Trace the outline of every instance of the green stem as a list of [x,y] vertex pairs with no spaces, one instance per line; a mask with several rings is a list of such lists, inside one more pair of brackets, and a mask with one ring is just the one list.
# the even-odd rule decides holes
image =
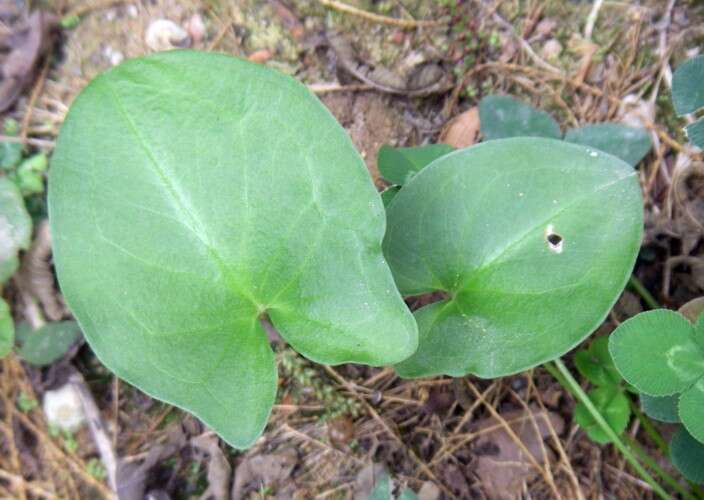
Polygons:
[[580,402],[584,405],[596,423],[619,450],[628,462],[645,482],[649,484],[654,491],[663,499],[668,500],[670,497],[665,491],[655,480],[650,474],[638,461],[631,451],[623,442],[607,422],[578,383],[559,357],[554,363],[561,375],[566,387],[575,397]]
[[638,293],[648,306],[652,309],[658,309],[660,306],[653,296],[645,287],[642,283],[635,275],[631,275],[629,282],[629,286],[637,293]]
[[640,447],[636,441],[629,437],[625,437],[631,448],[647,466],[654,470],[659,476],[675,490],[682,495],[682,497],[688,500],[696,500],[696,497],[689,492],[676,480],[658,465],[654,459],[650,457],[648,453]]

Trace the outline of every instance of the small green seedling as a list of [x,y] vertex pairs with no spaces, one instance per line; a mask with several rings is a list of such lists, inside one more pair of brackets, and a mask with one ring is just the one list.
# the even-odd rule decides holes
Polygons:
[[29,248],[32,231],[32,220],[26,209],[21,192],[15,184],[6,177],[0,177],[0,285],[9,279],[19,266],[18,252]]
[[379,365],[396,364],[411,355],[417,348],[417,327],[397,289],[381,249],[385,220],[383,205],[364,164],[348,136],[324,106],[301,83],[265,67],[227,56],[176,50],[128,61],[93,80],[74,102],[57,141],[49,179],[49,208],[56,270],[63,293],[96,355],[107,367],[148,394],[192,412],[238,449],[251,445],[264,428],[276,394],[278,372],[262,321],[269,320],[294,349],[317,363],[336,364],[351,362]]
[[[617,368],[623,377],[643,394],[656,397],[671,397],[677,400],[679,418],[690,434],[700,442],[704,442],[704,313],[693,325],[687,318],[676,312],[668,310],[654,310],[641,313],[621,324],[610,337],[609,348]],[[644,406],[653,405],[652,400]]]
[[[631,416],[630,400],[626,393],[627,389],[623,384],[623,380],[615,367],[608,350],[608,337],[599,337],[592,341],[589,348],[580,350],[575,355],[574,362],[579,372],[595,387],[587,394],[594,405],[616,433],[621,434],[626,428]],[[579,402],[575,409],[575,419],[580,426],[584,428],[591,439],[601,444],[605,444],[611,441],[605,432],[598,426],[590,412],[583,403]]]
[[485,140],[491,140],[512,137],[543,137],[557,139],[561,139],[561,133],[559,125],[548,113],[521,102],[509,96],[492,95],[483,98],[479,104],[479,111],[481,132]]
[[[704,80],[704,56],[697,56],[687,61],[678,67],[673,75],[672,82],[672,97],[675,110],[677,114],[681,116],[686,114],[695,113],[704,107],[704,85],[701,84]],[[686,126],[685,130],[691,143],[701,148],[704,148],[704,118],[701,118],[693,123]]]
[[388,473],[384,472],[378,479],[375,484],[373,489],[368,498],[368,500],[418,500],[418,496],[410,489],[401,488],[397,493],[394,493],[394,483]]
[[[490,95],[482,99],[479,104],[481,132],[485,140],[490,140],[509,137],[525,137],[530,136],[560,139],[562,135],[558,124],[549,114],[508,96],[498,96]],[[617,123],[589,124],[578,128],[569,129],[564,136],[565,141],[597,149],[615,156],[635,167],[652,148],[652,142],[649,135],[645,129],[632,127]]]
[[16,330],[17,353],[23,360],[32,365],[39,366],[48,366],[65,355],[81,336],[81,330],[76,321],[58,321],[45,324],[34,332],[26,323],[18,324]]

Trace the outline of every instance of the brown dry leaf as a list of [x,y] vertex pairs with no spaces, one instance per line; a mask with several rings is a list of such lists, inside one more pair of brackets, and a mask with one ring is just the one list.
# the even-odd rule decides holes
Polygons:
[[35,11],[25,20],[20,20],[5,42],[11,51],[2,59],[2,82],[0,82],[0,113],[6,110],[14,103],[25,88],[31,81],[37,63],[48,46],[50,29],[52,23],[48,16],[40,11]]
[[209,455],[210,459],[208,464],[207,473],[208,487],[204,493],[200,496],[200,500],[212,499],[219,500],[227,500],[229,490],[231,474],[231,467],[224,454],[219,446],[219,440],[216,435],[210,433],[206,433],[191,439],[191,445],[195,448]]
[[[476,464],[476,472],[488,497],[494,499],[511,499],[520,497],[524,484],[533,478],[538,472],[520,447],[502,427],[479,437],[475,444],[475,453],[479,454]],[[558,414],[550,412],[546,413],[535,407],[531,409],[534,419],[526,411],[518,410],[503,413],[502,416],[527,449],[540,464],[544,461],[543,440],[551,435],[551,428],[559,435],[564,429],[564,422]],[[494,418],[488,417],[477,423],[477,430],[496,426],[497,422]],[[551,450],[545,447],[549,459],[553,459]]]
[[263,63],[267,61],[272,57],[272,52],[267,49],[262,49],[255,51],[246,58],[251,62],[258,63]]
[[694,323],[703,312],[704,314],[704,297],[698,297],[691,300],[679,308],[679,312],[689,320]]
[[298,461],[298,455],[294,449],[288,448],[269,454],[259,454],[248,456],[237,466],[231,496],[232,500],[240,500],[246,498],[248,493],[266,488],[272,488],[282,498],[290,497],[297,487],[290,479],[291,473]]
[[479,108],[475,106],[464,112],[458,115],[448,122],[442,131],[438,142],[450,145],[456,148],[463,148],[468,147],[476,143],[480,128]]

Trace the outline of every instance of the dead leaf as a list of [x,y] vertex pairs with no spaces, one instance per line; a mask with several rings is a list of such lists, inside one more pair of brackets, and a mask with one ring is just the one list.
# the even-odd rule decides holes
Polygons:
[[679,308],[679,312],[689,320],[694,323],[698,318],[700,314],[704,313],[704,297],[698,297],[691,300]]
[[200,500],[212,499],[219,500],[227,500],[228,496],[232,469],[224,454],[219,446],[219,440],[216,435],[210,433],[206,433],[191,439],[191,445],[198,450],[208,454],[210,458],[208,464],[207,473],[208,487],[204,493],[200,496]]
[[440,500],[441,496],[441,491],[435,483],[429,481],[425,481],[418,492],[417,496],[419,500]]
[[456,148],[464,148],[475,144],[480,130],[479,108],[475,106],[464,112],[456,116],[451,120],[447,124],[442,131],[438,142],[450,145]]
[[347,449],[350,443],[354,440],[356,433],[356,427],[353,420],[349,417],[343,415],[330,420],[327,423],[328,436],[332,445],[339,449]]
[[251,62],[258,63],[263,63],[269,60],[272,56],[271,52],[267,49],[262,49],[255,51],[246,58]]
[[37,63],[49,44],[49,37],[52,20],[40,11],[35,11],[25,20],[20,21],[6,41],[10,51],[2,62],[2,81],[0,85],[0,112],[7,110],[17,99],[32,79]]
[[[501,427],[479,437],[475,442],[474,451],[478,455],[475,471],[480,480],[487,496],[493,499],[509,499],[520,498],[524,483],[530,481],[538,472],[525,454],[523,450],[511,437],[502,426]],[[558,414],[550,412],[546,413],[535,407],[531,409],[533,417],[528,412],[521,410],[506,412],[501,415],[535,460],[539,463],[544,462],[543,440],[551,435],[551,426],[558,435],[564,430],[564,422]],[[477,423],[476,431],[498,425],[496,419],[489,417]],[[547,458],[551,460],[553,454],[549,448],[545,447]]]
[[298,461],[298,455],[294,449],[288,448],[269,454],[259,454],[248,456],[237,466],[231,496],[232,500],[240,500],[247,497],[247,493],[265,488],[271,488],[281,495],[292,494],[296,488],[295,483],[290,480],[291,473]]

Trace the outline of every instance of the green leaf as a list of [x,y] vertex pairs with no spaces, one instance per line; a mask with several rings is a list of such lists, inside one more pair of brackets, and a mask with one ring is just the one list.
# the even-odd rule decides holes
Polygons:
[[649,134],[645,129],[631,127],[616,123],[601,123],[568,130],[565,136],[566,141],[589,146],[613,155],[621,159],[632,166],[636,166],[652,148],[652,142]]
[[612,156],[589,152],[588,148],[560,141],[535,138],[516,138],[486,142],[441,158],[413,178],[390,203],[387,213],[388,227],[383,246],[397,284],[405,296],[444,290],[450,299],[426,306],[415,313],[420,333],[419,351],[396,368],[404,378],[439,374],[458,375],[473,373],[483,377],[496,377],[515,373],[558,357],[579,343],[600,324],[626,284],[639,248],[642,231],[642,210],[640,190],[634,169]]
[[704,443],[704,376],[680,395],[679,408],[679,413],[682,422],[692,436],[699,441]]
[[672,82],[672,97],[675,110],[678,115],[682,115],[695,112],[699,109],[704,107],[704,78],[704,56],[698,56],[688,60],[679,66],[673,75]]
[[667,396],[683,391],[704,374],[704,354],[696,343],[693,325],[679,313],[664,309],[640,313],[621,324],[611,335],[609,348],[616,366],[624,379],[636,387],[640,392],[653,396]]
[[670,452],[673,465],[689,480],[696,483],[704,483],[704,444],[698,441],[687,432],[685,428],[680,428],[674,435],[670,444]]
[[18,354],[26,361],[31,364],[39,366],[49,365],[61,358],[81,335],[81,331],[79,325],[74,321],[62,321],[49,323],[23,337],[21,345],[18,349]]
[[0,170],[10,170],[19,163],[22,158],[22,144],[18,142],[1,141],[0,144]]
[[679,395],[664,396],[660,397],[650,396],[641,392],[640,397],[641,407],[644,413],[650,417],[661,422],[676,423],[680,422],[678,407]]
[[393,184],[403,186],[417,173],[435,160],[453,151],[454,147],[444,144],[432,144],[434,145],[400,148],[394,148],[387,145],[383,145],[378,152],[377,162],[379,170],[384,179]]
[[[678,67],[673,75],[672,84],[672,97],[675,110],[678,115],[682,115],[695,112],[701,108],[704,108],[704,85],[701,84],[704,80],[704,56],[697,56],[687,61]],[[704,117],[692,124],[686,126],[685,129],[689,141],[700,148],[704,148]]]
[[[614,386],[600,387],[588,393],[591,400],[594,405],[617,435],[622,434],[626,428],[630,419],[631,412],[628,398],[624,393],[621,388]],[[575,408],[575,421],[586,431],[588,436],[594,441],[601,444],[606,444],[611,441],[607,435],[596,422],[586,407],[580,402]]]
[[384,207],[387,207],[399,191],[401,186],[390,186],[381,193],[381,197]]
[[687,136],[688,140],[693,144],[701,148],[704,148],[704,118],[697,120],[696,122],[686,126],[685,129]]
[[504,138],[524,136],[556,138],[561,138],[561,132],[558,124],[549,114],[508,96],[493,95],[485,97],[479,102],[480,128],[485,141]]
[[76,99],[60,133],[50,168],[49,203],[56,267],[61,288],[91,347],[108,368],[150,395],[193,412],[237,449],[249,446],[263,430],[276,393],[277,377],[274,357],[260,319],[265,314],[289,344],[311,360],[328,364],[355,362],[376,365],[398,363],[417,349],[417,326],[397,290],[380,249],[386,221],[383,206],[363,162],[343,128],[303,84],[263,66],[223,55],[175,50],[128,61],[95,79]]
[[376,482],[373,489],[369,495],[368,500],[393,500],[391,479],[388,473],[384,472],[382,476]]
[[615,367],[608,350],[608,337],[600,337],[593,340],[588,349],[581,350],[576,353],[574,359],[575,365],[581,374],[594,385],[599,386],[619,385],[622,379]]
[[18,266],[17,254],[19,250],[28,248],[31,240],[32,224],[31,219],[25,207],[23,198],[15,184],[5,177],[0,177],[0,283],[7,281]]
[[14,325],[12,316],[9,307],[5,301],[0,298],[0,358],[6,356],[12,349],[14,342]]

